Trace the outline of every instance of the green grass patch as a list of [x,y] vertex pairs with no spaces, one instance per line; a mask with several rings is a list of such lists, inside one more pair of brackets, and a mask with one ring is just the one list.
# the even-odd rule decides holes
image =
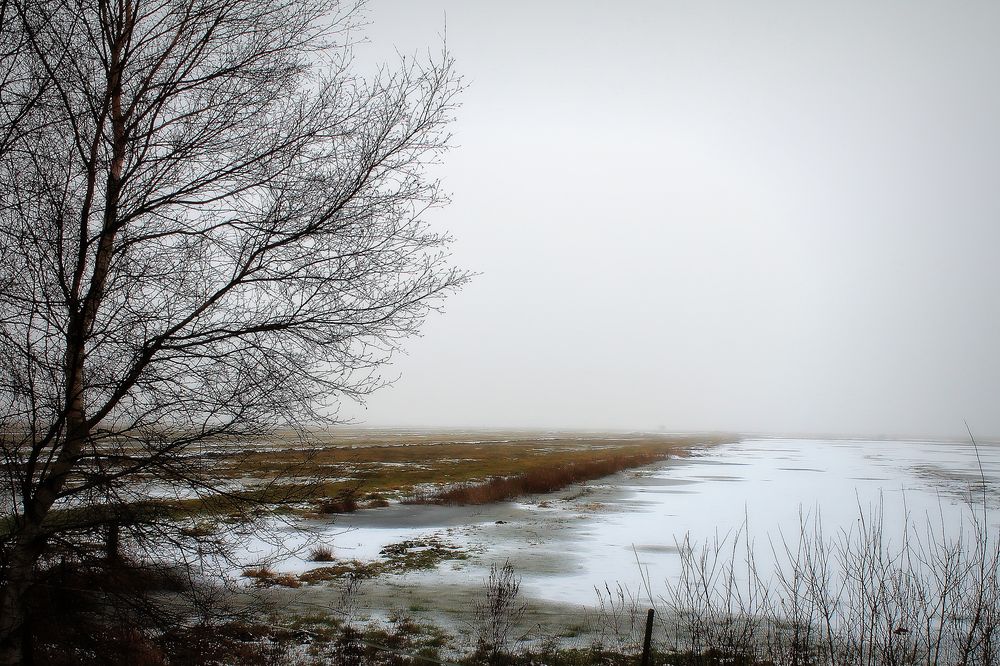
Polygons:
[[[353,577],[364,579],[373,578],[383,574],[402,573],[409,571],[434,568],[444,561],[455,561],[468,559],[468,553],[455,545],[433,537],[426,539],[414,539],[388,545],[381,549],[379,559],[368,562],[353,559],[340,561],[305,572],[296,578],[302,583],[315,584]],[[279,575],[269,570],[263,578],[266,581],[275,581]],[[248,573],[244,571],[244,576],[253,577]]]

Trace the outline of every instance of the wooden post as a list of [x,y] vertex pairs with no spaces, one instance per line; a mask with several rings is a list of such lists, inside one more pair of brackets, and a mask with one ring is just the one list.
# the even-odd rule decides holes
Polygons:
[[121,558],[120,541],[120,526],[117,520],[111,520],[106,525],[105,552],[106,560],[111,563],[115,563],[119,562]]
[[654,611],[651,607],[648,611],[646,623],[642,657],[641,662],[641,666],[650,666],[651,662],[651,641]]

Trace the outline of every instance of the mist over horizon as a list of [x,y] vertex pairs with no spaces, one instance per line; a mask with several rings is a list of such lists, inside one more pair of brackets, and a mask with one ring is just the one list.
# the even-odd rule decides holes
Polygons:
[[820,6],[786,2],[741,3],[625,2],[610,9],[597,3],[465,3],[452,0],[382,0],[368,5],[368,39],[358,56],[376,61],[436,52],[443,36],[468,84],[453,127],[456,146],[436,169],[453,203],[425,216],[432,225],[455,235],[454,260],[480,275],[430,320],[385,374],[396,384],[369,397],[364,405],[343,404],[340,415],[370,425],[501,428],[505,427],[844,434],[963,438],[1000,436],[1000,263],[995,260],[1000,241],[1000,70],[1000,6],[987,2],[848,2]]
[[693,429],[683,430],[666,428],[591,427],[546,425],[495,425],[463,424],[440,425],[419,423],[405,424],[377,424],[358,421],[341,421],[334,425],[321,428],[335,435],[359,432],[399,434],[404,433],[434,434],[439,433],[451,434],[462,433],[501,436],[505,434],[562,436],[567,435],[592,436],[652,436],[681,437],[716,436],[749,439],[803,440],[888,441],[918,441],[991,445],[1000,444],[1000,436],[973,432],[966,431],[962,434],[932,434],[913,432],[883,432],[879,433],[822,431],[759,431],[730,429]]

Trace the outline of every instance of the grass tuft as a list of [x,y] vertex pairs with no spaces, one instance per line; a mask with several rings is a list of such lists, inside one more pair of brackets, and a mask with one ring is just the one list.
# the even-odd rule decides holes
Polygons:
[[276,574],[274,570],[265,565],[266,566],[251,567],[243,570],[241,576],[254,579],[267,579],[274,578]]
[[318,512],[322,514],[335,514],[352,513],[356,511],[359,507],[357,499],[352,495],[322,499],[318,504]]
[[324,545],[319,545],[312,548],[309,553],[308,558],[310,561],[317,562],[332,562],[336,559],[333,551],[331,547]]

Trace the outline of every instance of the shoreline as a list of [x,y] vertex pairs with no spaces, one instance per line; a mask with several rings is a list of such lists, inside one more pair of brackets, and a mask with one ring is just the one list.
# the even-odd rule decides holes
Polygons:
[[[969,513],[962,497],[982,487],[970,470],[977,458],[970,448],[954,449],[949,459],[940,459],[938,446],[907,442],[878,442],[747,440],[730,447],[700,447],[684,456],[512,502],[474,506],[398,505],[336,517],[341,554],[353,555],[351,538],[362,541],[364,533],[404,530],[434,535],[465,550],[469,559],[445,560],[432,569],[385,574],[365,581],[349,603],[355,626],[398,627],[402,617],[410,618],[414,626],[433,626],[450,634],[456,652],[475,644],[475,603],[483,598],[490,565],[510,560],[522,582],[520,599],[528,607],[511,633],[525,639],[525,648],[540,649],[551,639],[568,648],[586,648],[597,642],[613,645],[644,620],[646,608],[656,607],[659,640],[684,638],[679,617],[666,609],[667,581],[676,582],[677,540],[690,533],[693,544],[732,543],[727,539],[757,539],[765,557],[756,562],[764,579],[777,564],[765,556],[771,533],[785,525],[799,526],[802,518],[823,521],[831,531],[854,525],[870,500],[879,502],[867,510],[915,511],[918,518],[927,509],[946,510],[957,530]],[[279,621],[294,623],[297,615],[332,613],[343,606],[343,580],[293,589],[259,590],[276,605]],[[992,488],[1000,474],[999,449],[987,448],[982,462],[987,488]],[[645,590],[641,570],[648,568],[651,591]],[[626,584],[625,594],[619,598],[616,579]],[[614,615],[624,623],[609,630]]]
[[[396,573],[386,573],[361,581],[353,599],[347,600],[355,622],[385,621],[394,615],[406,615],[418,623],[434,625],[454,635],[457,641],[472,639],[475,602],[485,597],[485,583],[491,565],[509,560],[522,584],[519,599],[527,608],[514,630],[517,636],[527,636],[528,643],[553,637],[583,645],[597,637],[600,600],[595,589],[576,590],[576,594],[590,603],[548,599],[534,593],[540,586],[561,584],[558,580],[583,565],[582,557],[564,548],[599,515],[631,512],[645,504],[635,491],[638,486],[680,487],[690,482],[652,477],[656,472],[691,458],[673,458],[544,494],[534,495],[514,501],[482,505],[395,505],[342,515],[333,523],[348,536],[355,530],[419,529],[453,541],[463,541],[469,559],[443,561],[433,568]],[[254,591],[275,605],[280,616],[293,617],[318,612],[333,612],[345,602],[343,579],[293,588],[274,586]],[[653,556],[676,552],[676,548],[649,544],[622,544],[624,550]],[[620,580],[609,574],[608,588],[614,592]],[[639,564],[634,560],[629,575],[640,574]],[[507,553],[499,553],[489,547],[500,544]],[[309,567],[320,567],[323,563],[309,563]],[[510,557],[512,548],[518,557]]]

